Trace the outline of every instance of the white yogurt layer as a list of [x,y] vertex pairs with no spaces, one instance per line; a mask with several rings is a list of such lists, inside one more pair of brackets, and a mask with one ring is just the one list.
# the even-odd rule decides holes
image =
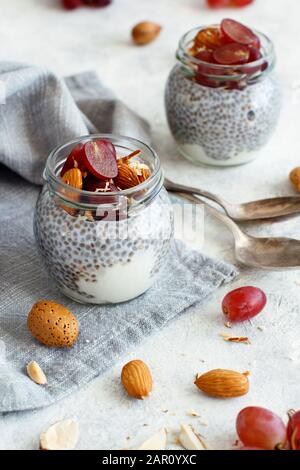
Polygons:
[[257,158],[260,152],[243,152],[237,155],[228,156],[230,157],[225,160],[218,160],[208,157],[202,146],[195,144],[177,144],[179,152],[186,158],[190,160],[194,163],[198,162],[200,164],[226,167],[231,166],[238,165],[250,162],[256,158]]
[[[80,292],[84,292],[93,297],[93,303],[102,304],[123,302],[136,297],[140,295],[150,288],[153,283],[153,276],[151,276],[151,272],[154,267],[155,259],[154,249],[149,249],[146,251],[139,250],[132,258],[131,262],[125,264],[117,263],[110,267],[101,268],[96,272],[92,271],[97,275],[94,283],[81,278],[78,282],[78,287]],[[82,295],[76,292],[76,297],[79,302],[85,303],[88,299]]]

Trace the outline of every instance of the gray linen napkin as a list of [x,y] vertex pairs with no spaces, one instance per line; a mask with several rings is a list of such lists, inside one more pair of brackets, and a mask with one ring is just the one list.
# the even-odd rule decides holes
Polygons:
[[[101,307],[78,305],[60,294],[41,265],[33,235],[32,220],[35,203],[39,189],[0,164],[0,379],[0,412],[27,410],[48,405],[63,397],[100,374],[114,363],[120,355],[147,335],[163,326],[169,321],[183,313],[190,307],[204,301],[211,292],[234,277],[236,273],[232,266],[208,258],[197,252],[188,249],[180,242],[175,242],[169,264],[159,282],[143,296],[125,304]],[[95,130],[108,132],[115,131],[149,140],[148,125],[103,88],[94,74],[85,74],[62,81],[46,71],[31,67],[23,67],[13,64],[0,65],[0,80],[9,76],[7,100],[0,114],[0,161],[32,182],[40,182],[45,160],[52,147],[72,138]],[[49,349],[33,339],[26,325],[27,315],[33,303],[43,298],[61,302],[78,317],[80,331],[78,342],[69,350]],[[30,360],[36,360],[49,378],[49,385],[45,387],[38,386],[27,377],[25,367]]]
[[7,62],[1,62],[0,67],[0,80],[1,88],[4,99],[0,107],[0,163],[4,164],[23,177],[36,184],[42,184],[42,173],[47,157],[54,148],[77,137],[96,132],[108,133],[113,132],[138,138],[149,143],[149,125],[115,97],[111,91],[102,86],[95,72],[87,72],[63,80],[44,68],[22,64]]

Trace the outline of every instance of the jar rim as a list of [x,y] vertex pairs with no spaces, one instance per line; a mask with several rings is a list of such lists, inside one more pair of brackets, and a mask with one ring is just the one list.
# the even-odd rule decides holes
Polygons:
[[[92,196],[94,201],[101,200],[101,204],[103,204],[103,198],[108,198],[125,196],[130,198],[133,194],[139,191],[151,190],[153,186],[156,187],[159,182],[163,182],[161,163],[157,153],[151,146],[140,140],[132,137],[125,136],[120,134],[106,133],[97,133],[81,136],[68,142],[54,148],[48,157],[43,175],[45,181],[55,186],[67,191],[75,195],[79,195],[87,198]],[[111,192],[94,192],[78,189],[70,186],[64,182],[56,172],[58,166],[56,163],[56,156],[66,148],[73,145],[74,147],[78,144],[93,139],[104,139],[112,141],[121,141],[126,142],[134,148],[132,149],[146,149],[153,158],[153,169],[149,178],[140,184],[128,189]],[[96,202],[91,205],[97,205],[97,202]]]
[[240,73],[241,68],[245,71],[261,67],[268,61],[271,65],[275,60],[275,49],[272,40],[265,34],[253,28],[250,29],[264,42],[264,53],[260,59],[249,63],[236,65],[226,65],[210,63],[199,59],[193,56],[187,52],[188,46],[191,41],[196,35],[199,32],[209,27],[211,28],[220,26],[220,24],[209,24],[211,25],[198,26],[193,28],[188,31],[181,37],[176,55],[178,59],[186,64],[190,63],[196,66],[208,66],[212,70],[224,70],[233,71],[232,75],[225,75],[227,80],[231,77],[238,77],[233,72],[238,72]]

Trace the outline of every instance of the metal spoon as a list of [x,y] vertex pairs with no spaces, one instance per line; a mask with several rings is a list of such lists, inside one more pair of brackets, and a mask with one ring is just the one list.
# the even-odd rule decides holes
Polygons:
[[300,269],[300,240],[282,237],[268,237],[260,238],[251,236],[242,231],[235,222],[227,216],[199,199],[195,196],[182,193],[177,193],[179,196],[198,204],[203,204],[208,211],[210,213],[224,223],[231,231],[235,240],[235,254],[236,258],[241,264],[262,269],[270,270],[293,269]]
[[195,194],[209,199],[214,201],[220,205],[231,219],[238,221],[246,221],[279,217],[300,213],[300,197],[295,196],[287,197],[277,197],[239,204],[232,204],[227,202],[216,195],[207,191],[189,187],[175,183],[166,178],[165,177],[164,184],[168,191],[172,191],[190,194]]

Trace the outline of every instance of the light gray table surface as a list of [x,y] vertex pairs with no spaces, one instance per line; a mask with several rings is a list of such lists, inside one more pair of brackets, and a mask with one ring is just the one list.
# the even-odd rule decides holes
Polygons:
[[[153,133],[166,173],[175,180],[217,192],[232,201],[245,201],[262,197],[294,194],[287,177],[290,169],[300,164],[299,114],[300,94],[300,66],[299,29],[300,3],[294,0],[257,0],[251,8],[227,12],[206,10],[202,0],[114,0],[112,7],[101,10],[80,9],[74,12],[60,10],[57,0],[0,0],[1,23],[0,28],[0,60],[18,60],[46,66],[58,73],[66,75],[90,69],[96,69],[104,84],[112,88],[125,102],[151,122]],[[0,449],[36,449],[40,432],[54,422],[64,418],[77,417],[80,427],[79,449],[117,449],[135,447],[162,426],[176,432],[181,423],[192,423],[215,449],[231,449],[235,439],[235,418],[239,410],[249,404],[269,407],[284,417],[287,409],[300,407],[299,375],[300,371],[300,272],[265,273],[243,269],[232,287],[253,284],[264,289],[268,297],[268,304],[264,312],[250,323],[241,324],[230,330],[234,335],[249,336],[252,345],[227,344],[218,334],[225,330],[219,304],[228,287],[218,290],[207,304],[194,309],[131,351],[102,376],[68,398],[48,408],[30,412],[0,416]],[[193,166],[178,155],[165,120],[163,94],[167,76],[175,61],[174,54],[180,35],[194,26],[218,21],[226,15],[239,19],[270,35],[275,43],[278,56],[277,69],[283,83],[284,103],[280,124],[274,137],[257,162],[241,167],[226,169],[212,169]],[[218,367],[251,371],[251,386],[249,394],[241,398],[227,401],[211,399],[198,392],[193,383],[194,374]],[[156,386],[151,398],[141,402],[128,399],[120,385],[120,371],[123,364],[132,358],[141,358],[151,366]],[[232,237],[224,226],[207,216],[205,220],[205,241],[201,250],[210,255],[233,263]],[[144,48],[131,45],[129,31],[135,23],[145,19],[163,24],[162,34],[156,42]],[[299,237],[300,218],[246,226],[252,234],[272,234]],[[192,409],[202,416],[193,418],[187,414]],[[200,241],[196,237],[189,242],[198,247]]]

